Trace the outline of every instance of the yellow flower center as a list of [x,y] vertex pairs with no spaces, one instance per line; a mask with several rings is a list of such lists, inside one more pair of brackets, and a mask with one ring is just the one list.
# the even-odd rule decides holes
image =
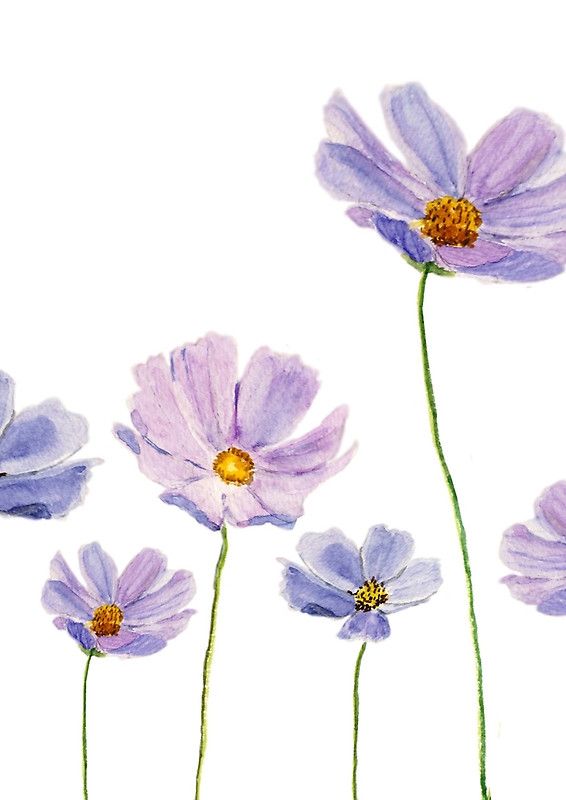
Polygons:
[[425,210],[425,217],[418,222],[422,235],[430,238],[435,245],[440,246],[446,245],[461,247],[472,247],[478,238],[478,231],[482,223],[481,213],[471,202],[464,198],[456,198],[449,196],[443,196],[427,203]]
[[98,636],[114,636],[118,634],[124,617],[122,610],[116,604],[105,604],[95,609],[92,621],[91,620],[90,627],[94,634]]
[[388,594],[383,583],[378,581],[373,577],[368,580],[353,593],[355,600],[355,610],[366,612],[373,610],[384,603],[388,600]]
[[218,453],[213,463],[213,469],[225,483],[229,484],[246,485],[250,484],[253,480],[255,465],[250,455],[244,451],[234,447]]

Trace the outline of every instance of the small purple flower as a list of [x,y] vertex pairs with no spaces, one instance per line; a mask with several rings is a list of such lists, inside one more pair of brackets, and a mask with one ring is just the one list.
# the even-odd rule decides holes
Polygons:
[[141,390],[131,400],[131,418],[135,431],[118,424],[114,433],[137,455],[140,469],[150,478],[166,488],[160,499],[188,511],[198,522],[213,530],[220,529],[224,521],[240,526],[270,523],[283,527],[292,527],[303,512],[303,500],[319,484],[345,467],[352,457],[354,447],[337,459],[347,415],[346,407],[338,407],[314,430],[297,439],[284,442],[307,412],[319,388],[315,371],[304,365],[298,357],[279,354],[264,347],[255,352],[239,380],[237,374],[236,344],[232,338],[209,334],[198,341],[173,351],[169,364],[163,356],[154,357],[134,371]]
[[427,601],[439,588],[442,582],[439,563],[436,559],[412,559],[414,541],[410,534],[377,525],[370,529],[360,550],[336,528],[323,533],[307,533],[300,540],[297,549],[307,568],[281,559],[284,566],[282,593],[292,608],[314,616],[347,618],[337,636],[344,639],[357,638],[376,641],[387,638],[390,634],[388,615]]
[[538,611],[550,615],[566,615],[566,481],[560,481],[546,489],[535,504],[535,519],[526,524],[518,524],[513,526],[504,533],[500,553],[502,559],[506,566],[520,574],[509,575],[502,579],[509,589],[513,597],[527,604],[536,605]]
[[51,578],[45,585],[42,596],[42,603],[47,611],[57,615],[53,621],[57,628],[68,632],[86,652],[94,649],[97,653],[126,656],[141,656],[153,654],[165,647],[168,640],[175,637],[184,630],[194,610],[184,608],[195,594],[195,584],[192,574],[185,570],[167,572],[167,558],[155,549],[144,549],[133,558],[120,575],[112,558],[96,542],[82,547],[79,553],[79,563],[85,585],[80,583],[59,552],[51,561]]
[[388,89],[382,95],[383,109],[390,133],[406,160],[406,166],[381,144],[341,94],[335,93],[324,111],[329,140],[322,143],[317,156],[317,174],[323,186],[338,198],[356,204],[347,213],[359,225],[373,228],[415,262],[434,262],[446,270],[510,281],[534,281],[553,277],[562,271],[566,256],[566,165],[563,158],[561,132],[546,116],[524,109],[515,110],[488,131],[468,156],[465,141],[454,121],[415,83]]
[[68,459],[86,443],[88,436],[87,422],[82,416],[67,411],[57,399],[49,399],[37,406],[28,408],[14,416],[14,381],[6,373],[0,372],[0,513],[36,519],[47,519],[64,516],[82,501],[91,468],[98,460],[85,460],[69,463]]

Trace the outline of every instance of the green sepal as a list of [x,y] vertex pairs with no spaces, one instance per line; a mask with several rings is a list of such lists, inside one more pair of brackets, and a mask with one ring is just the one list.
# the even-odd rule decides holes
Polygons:
[[455,272],[447,270],[441,267],[434,262],[416,262],[406,255],[401,256],[408,264],[421,273],[425,271],[442,276],[451,277],[455,276]]
[[90,650],[83,648],[79,643],[78,647],[82,651],[84,655],[89,656],[93,656],[98,658],[102,658],[106,657],[106,654],[99,651],[94,648]]

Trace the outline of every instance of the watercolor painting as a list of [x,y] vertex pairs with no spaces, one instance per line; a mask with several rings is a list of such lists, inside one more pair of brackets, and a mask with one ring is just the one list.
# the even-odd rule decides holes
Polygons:
[[566,103],[561,88],[563,37],[556,10],[543,0],[527,15],[480,0],[471,7],[324,3],[167,5],[120,0],[95,6],[25,0],[2,13],[1,252],[5,290],[0,388],[0,517],[4,539],[0,604],[4,612],[1,797],[220,799],[225,797],[350,799],[432,797],[442,800],[559,800],[564,794],[561,721],[566,713],[566,693],[560,690],[566,649],[561,632],[566,609],[566,438],[562,354],[566,333]]

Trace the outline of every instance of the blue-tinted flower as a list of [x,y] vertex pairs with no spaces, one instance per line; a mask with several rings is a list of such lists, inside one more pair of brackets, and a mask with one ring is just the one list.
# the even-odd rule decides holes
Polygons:
[[410,534],[377,525],[370,529],[361,550],[338,529],[332,529],[326,532],[305,534],[299,542],[297,550],[307,568],[284,560],[282,593],[292,608],[314,616],[347,618],[337,636],[346,639],[357,638],[376,641],[387,638],[391,632],[387,615],[427,601],[438,589],[442,582],[439,563],[436,559],[412,559],[414,541]]
[[489,130],[468,156],[462,133],[444,110],[432,102],[420,85],[409,84],[386,90],[382,96],[383,111],[392,137],[404,156],[406,165],[391,154],[367,127],[342,95],[334,94],[326,108],[325,117],[329,140],[322,143],[317,158],[317,173],[324,187],[337,197],[355,204],[347,213],[359,225],[376,228],[378,232],[415,262],[434,262],[447,270],[511,281],[533,281],[549,278],[561,272],[566,261],[566,169],[562,155],[562,133],[546,116],[524,109],[515,110]]
[[82,416],[67,411],[57,399],[49,399],[37,406],[28,408],[14,416],[14,382],[7,374],[0,372],[0,513],[39,519],[64,516],[82,500],[92,465],[96,464],[97,460],[84,460],[68,463],[68,459],[86,443],[88,436],[88,425]]
[[513,597],[527,604],[535,605],[539,612],[550,615],[566,615],[566,481],[560,481],[545,490],[535,504],[535,518],[526,524],[516,524],[504,533],[500,554],[505,565],[520,574],[509,575],[502,579],[509,589]]
[[58,629],[65,630],[84,650],[123,656],[141,656],[153,654],[166,646],[167,642],[183,631],[195,610],[184,608],[195,594],[195,584],[192,574],[185,570],[167,572],[167,558],[159,551],[147,548],[136,555],[119,576],[113,559],[96,542],[80,548],[79,561],[85,586],[78,580],[60,553],[56,554],[51,563],[51,578],[45,585],[42,596],[42,602],[47,611],[57,615],[53,622]]

